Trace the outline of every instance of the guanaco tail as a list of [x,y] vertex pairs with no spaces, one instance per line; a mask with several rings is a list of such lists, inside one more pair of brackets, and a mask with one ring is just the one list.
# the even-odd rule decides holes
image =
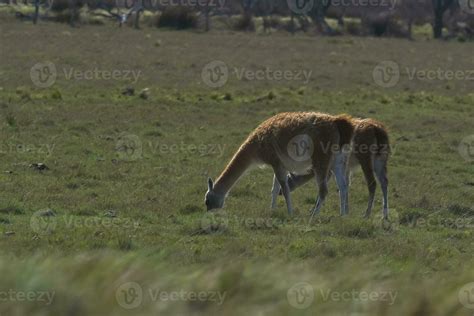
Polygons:
[[[341,149],[351,144],[355,127],[350,117],[346,115],[333,116],[316,112],[294,112],[278,114],[261,123],[248,137],[240,147],[224,170],[214,183],[209,177],[208,182],[208,190],[205,196],[205,203],[208,210],[222,208],[226,197],[233,186],[245,172],[254,166],[267,165],[271,166],[274,172],[274,177],[272,193],[272,210],[276,207],[275,200],[281,188],[289,214],[293,214],[293,208],[290,196],[290,188],[288,182],[288,174],[302,175],[310,173],[314,175],[319,188],[319,197],[318,202],[313,209],[313,214],[319,212],[328,193],[327,182],[330,166],[335,166],[345,172],[348,164],[350,152]],[[341,213],[346,214],[348,208],[347,185],[344,177],[341,181]]]
[[[388,220],[389,209],[388,204],[388,189],[387,166],[390,150],[389,138],[387,130],[382,123],[372,119],[353,119],[355,126],[354,135],[349,165],[346,176],[346,182],[349,183],[349,173],[350,169],[360,165],[364,174],[369,193],[368,205],[365,213],[365,217],[369,217],[372,211],[375,197],[376,185],[375,176],[381,187],[383,195],[383,217]],[[302,185],[312,179],[313,175],[310,173],[306,175],[297,175],[291,172],[288,177],[288,183],[291,191]],[[337,187],[341,187],[338,176],[339,171],[335,165],[330,168],[335,175]]]

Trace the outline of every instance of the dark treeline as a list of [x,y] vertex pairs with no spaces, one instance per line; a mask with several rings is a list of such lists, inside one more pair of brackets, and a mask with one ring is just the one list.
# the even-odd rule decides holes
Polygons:
[[[412,38],[413,25],[431,24],[434,38],[453,37],[462,34],[464,38],[471,39],[474,35],[474,7],[469,0],[24,0],[20,2],[36,6],[36,13],[32,17],[17,13],[20,18],[29,18],[36,22],[41,8],[54,13],[61,13],[61,19],[74,25],[79,19],[80,9],[86,7],[95,14],[114,19],[121,25],[125,23],[140,28],[140,16],[145,11],[153,11],[157,16],[155,24],[159,27],[171,27],[179,29],[200,27],[207,31],[212,28],[212,16],[235,17],[231,27],[237,30],[248,31],[255,30],[255,18],[262,18],[265,31],[271,28],[282,29],[293,33],[312,29],[323,35],[333,35],[346,34],[362,36],[387,36]],[[328,18],[337,20],[338,28],[329,25]],[[8,4],[16,4],[20,0],[3,0]],[[447,29],[447,34],[443,34],[443,29]]]

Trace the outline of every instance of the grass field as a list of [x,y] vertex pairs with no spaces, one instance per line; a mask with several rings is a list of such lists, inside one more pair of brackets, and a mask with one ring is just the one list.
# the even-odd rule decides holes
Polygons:
[[[0,20],[0,281],[0,315],[252,314],[263,315],[468,315],[474,314],[474,238],[474,157],[464,143],[474,138],[474,80],[469,77],[474,68],[473,43],[339,37],[335,38],[219,32],[201,33],[91,26],[73,28],[60,24],[24,24],[2,16]],[[308,212],[316,198],[315,184],[308,184],[293,194],[296,215],[288,218],[282,197],[276,212],[270,212],[271,169],[256,169],[244,176],[231,192],[223,210],[210,214],[205,211],[204,198],[207,177],[216,178],[249,132],[265,119],[281,111],[319,111],[377,118],[389,126],[393,152],[389,166],[391,223],[380,221],[381,195],[378,188],[375,213],[370,220],[362,220],[368,192],[360,169],[354,173],[350,192],[351,216],[340,219],[337,193],[333,182],[330,186],[330,194],[320,216],[310,223]],[[206,85],[206,64],[221,60],[228,68],[228,80],[216,89]],[[53,62],[57,75],[47,88],[38,87],[37,63]],[[400,69],[400,79],[379,82],[376,69],[392,60]],[[253,79],[255,70],[289,71],[292,78],[285,81],[266,71],[262,80]],[[466,77],[450,78],[446,71],[460,71]],[[422,73],[435,70],[437,78],[425,79]],[[135,89],[134,96],[121,93],[126,87]],[[307,82],[296,74],[310,74]]]

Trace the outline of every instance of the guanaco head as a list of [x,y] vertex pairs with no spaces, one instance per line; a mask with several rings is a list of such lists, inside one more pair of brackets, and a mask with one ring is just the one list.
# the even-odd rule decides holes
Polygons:
[[214,186],[213,182],[211,178],[208,178],[208,191],[206,192],[205,199],[205,203],[208,211],[215,209],[222,208],[224,204],[224,202],[225,196],[217,193],[213,190]]

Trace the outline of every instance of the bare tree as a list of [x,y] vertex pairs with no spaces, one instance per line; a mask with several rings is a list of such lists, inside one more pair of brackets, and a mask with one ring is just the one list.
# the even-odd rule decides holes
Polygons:
[[140,15],[144,10],[143,4],[141,0],[135,0],[134,3],[133,9],[135,12],[134,28],[137,29],[141,28],[140,27],[139,25]]
[[39,8],[40,4],[39,0],[35,0],[35,4],[34,2],[35,8],[35,12],[33,18],[33,23],[36,24],[37,24],[39,13]]
[[450,6],[454,4],[455,0],[432,0],[433,4],[434,16],[433,28],[434,38],[441,38],[442,36],[442,30],[444,25],[443,22],[443,16],[445,12]]
[[77,0],[69,0],[70,18],[70,23],[71,27],[75,27],[76,25],[76,19],[78,15],[78,11],[77,4],[78,6]]
[[272,26],[272,14],[274,10],[275,1],[271,0],[259,0],[258,3],[258,8],[263,19],[263,24],[264,32],[267,32]]
[[244,15],[247,15],[252,16],[252,10],[256,2],[256,0],[242,0],[241,3],[244,13]]
[[205,32],[208,32],[210,29],[210,4],[211,0],[207,0],[204,8],[205,24]]
[[311,10],[309,15],[321,33],[324,34],[328,35],[329,34],[333,34],[334,30],[329,26],[325,20],[326,14],[328,10],[331,5],[331,0],[315,0],[314,3],[313,9]]

